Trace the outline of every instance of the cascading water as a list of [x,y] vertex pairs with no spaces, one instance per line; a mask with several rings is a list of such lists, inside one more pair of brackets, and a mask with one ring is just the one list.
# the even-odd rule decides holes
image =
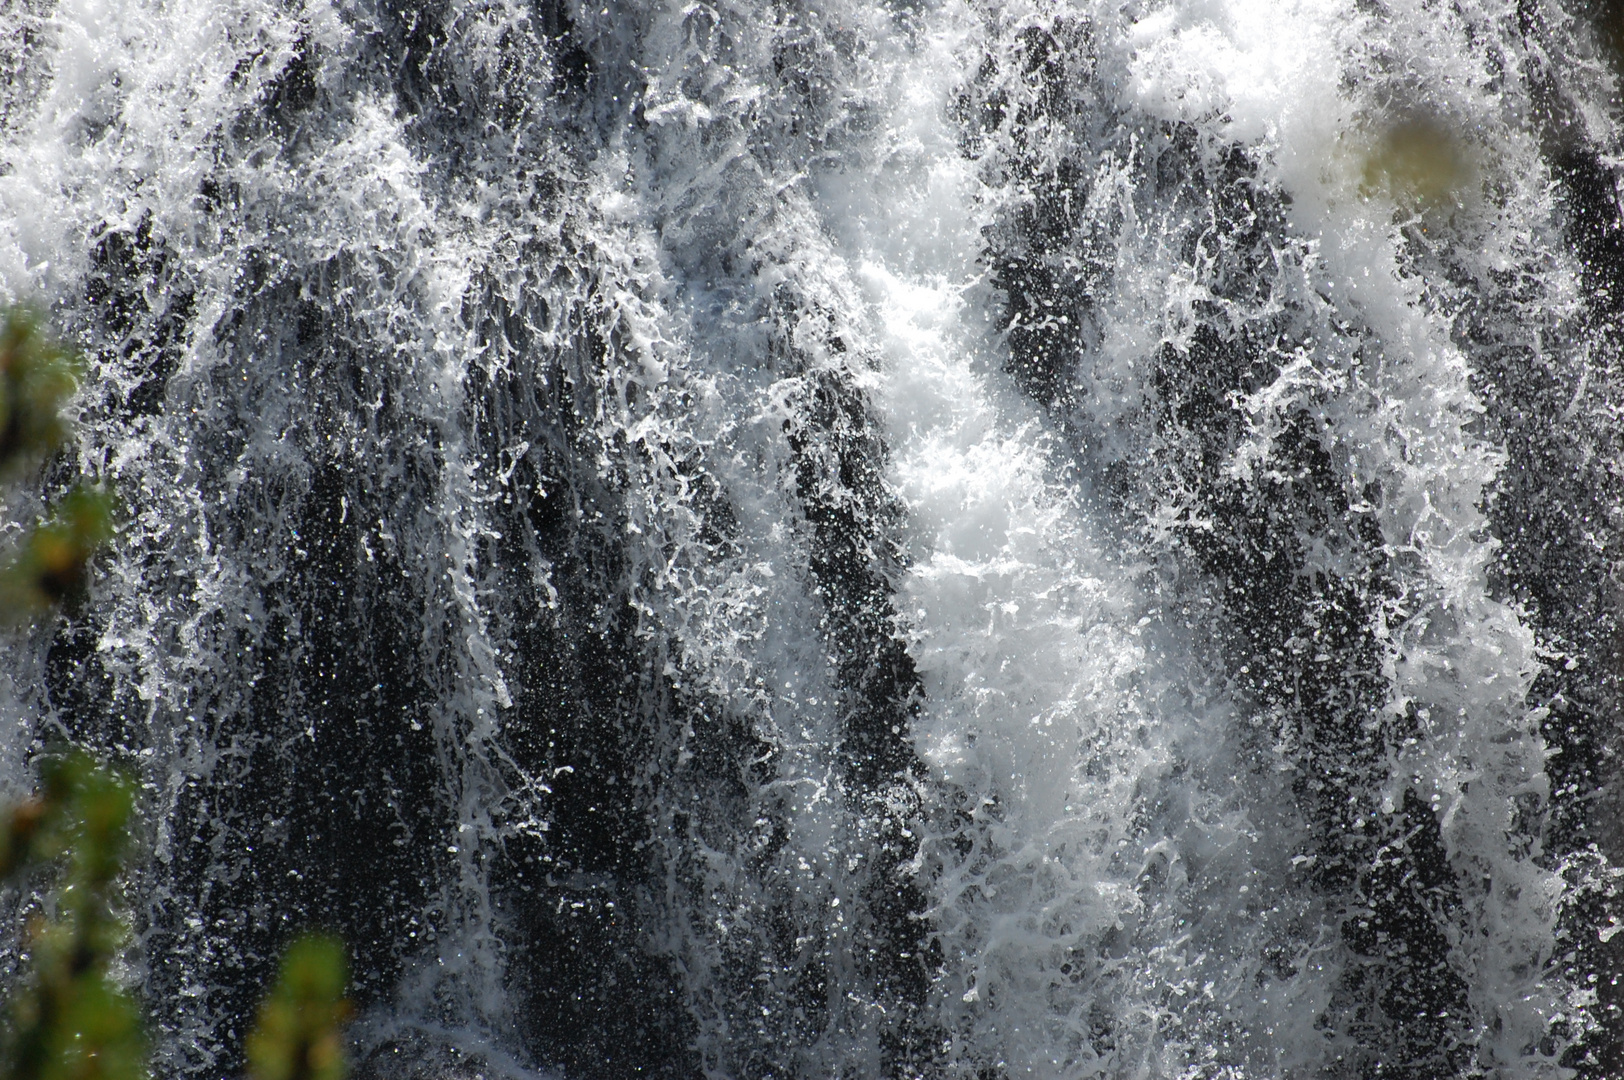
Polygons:
[[[1582,3],[1290,2],[627,3],[16,0],[0,14],[0,299],[37,301],[90,362],[76,444],[5,511],[10,523],[86,472],[116,485],[125,523],[84,598],[8,643],[0,778],[19,793],[42,746],[65,738],[129,764],[145,782],[143,854],[130,882],[127,973],[144,998],[163,1076],[235,1076],[245,1022],[283,944],[306,924],[340,932],[354,955],[361,1077],[1606,1078],[1624,1071],[1618,775],[1624,243],[1613,8]],[[4,957],[15,968],[22,897],[10,897]]]

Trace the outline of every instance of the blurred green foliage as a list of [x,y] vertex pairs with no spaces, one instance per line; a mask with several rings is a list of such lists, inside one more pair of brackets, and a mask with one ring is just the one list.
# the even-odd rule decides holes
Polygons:
[[126,849],[133,794],[129,783],[79,753],[45,759],[41,794],[11,809],[0,822],[0,870],[8,880],[24,879],[48,866],[60,867],[63,875],[54,897],[52,916],[38,915],[27,921],[25,946],[29,969],[9,1004],[6,1026],[0,1036],[0,1075],[5,1080],[139,1080],[146,1075],[146,1049],[134,1000],[111,979],[109,968],[128,931],[112,909],[113,889]]
[[[15,308],[6,313],[0,332],[0,477],[16,475],[35,466],[64,443],[69,431],[60,410],[76,389],[82,365],[41,331],[36,318],[27,308]],[[113,505],[109,493],[95,486],[80,485],[59,502],[48,521],[22,533],[0,571],[0,615],[8,621],[21,621],[67,598],[83,584],[87,565],[97,549],[111,538]]]
[[[112,976],[112,965],[129,932],[113,908],[117,882],[128,848],[135,789],[129,781],[76,751],[42,758],[39,794],[0,812],[0,883],[19,887],[24,898],[52,870],[61,876],[24,929],[22,970],[0,1022],[0,1080],[146,1080],[147,1049],[137,1004]],[[328,936],[306,935],[291,946],[245,1047],[251,1080],[343,1080],[346,1068],[342,1030],[352,1010],[344,995],[347,973],[343,944]],[[0,327],[0,480],[23,474],[61,446],[69,434],[60,410],[77,388],[80,364],[45,335],[27,309],[11,309]],[[59,501],[46,521],[23,533],[0,573],[0,618],[16,622],[53,607],[81,586],[95,551],[112,537],[113,503],[107,491],[80,484]]]
[[0,607],[16,617],[44,609],[67,598],[84,585],[86,569],[95,551],[112,537],[112,507],[110,497],[102,490],[81,485],[70,492],[57,506],[51,519],[30,532],[0,578]]
[[343,1080],[346,1070],[342,1038],[343,1026],[350,1016],[351,1006],[344,996],[348,968],[342,944],[330,936],[308,935],[297,940],[286,953],[278,982],[261,1007],[256,1027],[247,1040],[246,1049],[251,1080]]
[[0,335],[0,470],[25,467],[54,450],[65,438],[66,428],[60,414],[61,406],[76,391],[81,365],[40,330],[36,317],[27,308],[15,308],[7,313]]
[[[62,875],[47,913],[29,919],[25,933],[26,972],[13,991],[0,1032],[0,1080],[143,1080],[148,1075],[147,1050],[135,1001],[111,976],[111,966],[129,931],[114,911],[115,884],[127,850],[134,786],[79,751],[44,759],[41,792],[0,814],[0,880],[21,885],[54,868]],[[326,935],[305,935],[286,952],[277,982],[265,999],[246,1045],[250,1080],[343,1080],[345,1075],[344,1028],[353,1011],[345,996],[347,966],[342,943]]]

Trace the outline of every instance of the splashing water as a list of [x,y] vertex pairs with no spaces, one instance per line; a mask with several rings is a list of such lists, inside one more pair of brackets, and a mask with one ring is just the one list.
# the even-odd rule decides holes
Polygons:
[[[1613,41],[1584,5],[1309,2],[810,4],[22,0],[0,14],[0,298],[41,300],[91,362],[75,450],[7,508],[12,521],[86,472],[114,482],[127,518],[86,599],[8,646],[0,777],[20,791],[40,747],[64,738],[132,763],[144,780],[145,861],[128,888],[137,939],[124,960],[154,1025],[161,1076],[234,1075],[250,1010],[281,946],[308,924],[340,932],[353,951],[362,1077],[1609,1077],[1619,1069],[1618,594],[1621,506],[1617,324],[1624,276]],[[19,902],[10,901],[4,957],[16,964]]]

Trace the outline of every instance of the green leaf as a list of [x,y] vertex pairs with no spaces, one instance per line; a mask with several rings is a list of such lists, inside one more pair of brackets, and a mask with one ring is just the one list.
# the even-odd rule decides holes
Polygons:
[[342,1028],[353,1010],[344,996],[348,968],[343,947],[335,937],[308,934],[295,942],[285,954],[278,982],[261,1007],[256,1027],[247,1040],[246,1049],[251,1080],[343,1080],[346,1069]]
[[128,932],[112,910],[109,893],[123,863],[134,800],[132,784],[77,752],[45,759],[41,794],[4,814],[0,838],[0,866],[10,877],[52,863],[66,866],[54,920],[36,919],[28,929],[26,974],[10,1003],[8,1021],[0,1041],[0,1076],[7,1080],[142,1080],[147,1074],[145,1043],[135,1002],[109,975],[109,965]]
[[26,466],[56,448],[67,434],[60,413],[61,405],[76,391],[81,364],[40,331],[34,314],[23,307],[6,313],[4,326],[0,330],[0,470]]

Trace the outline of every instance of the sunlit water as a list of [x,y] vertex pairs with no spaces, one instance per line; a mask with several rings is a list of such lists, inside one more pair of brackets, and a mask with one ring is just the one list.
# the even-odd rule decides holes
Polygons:
[[85,598],[8,644],[0,773],[22,791],[33,751],[65,736],[129,764],[147,785],[126,972],[144,995],[163,1076],[235,1076],[246,1023],[283,943],[306,924],[341,932],[355,957],[355,1069],[364,1077],[1526,1078],[1617,1075],[1617,797],[1621,472],[1616,310],[1624,300],[1612,46],[1580,5],[1269,3],[639,4],[16,1],[0,15],[0,298],[34,300],[91,361],[77,446],[9,506],[11,519],[86,472],[115,484],[126,523]]

